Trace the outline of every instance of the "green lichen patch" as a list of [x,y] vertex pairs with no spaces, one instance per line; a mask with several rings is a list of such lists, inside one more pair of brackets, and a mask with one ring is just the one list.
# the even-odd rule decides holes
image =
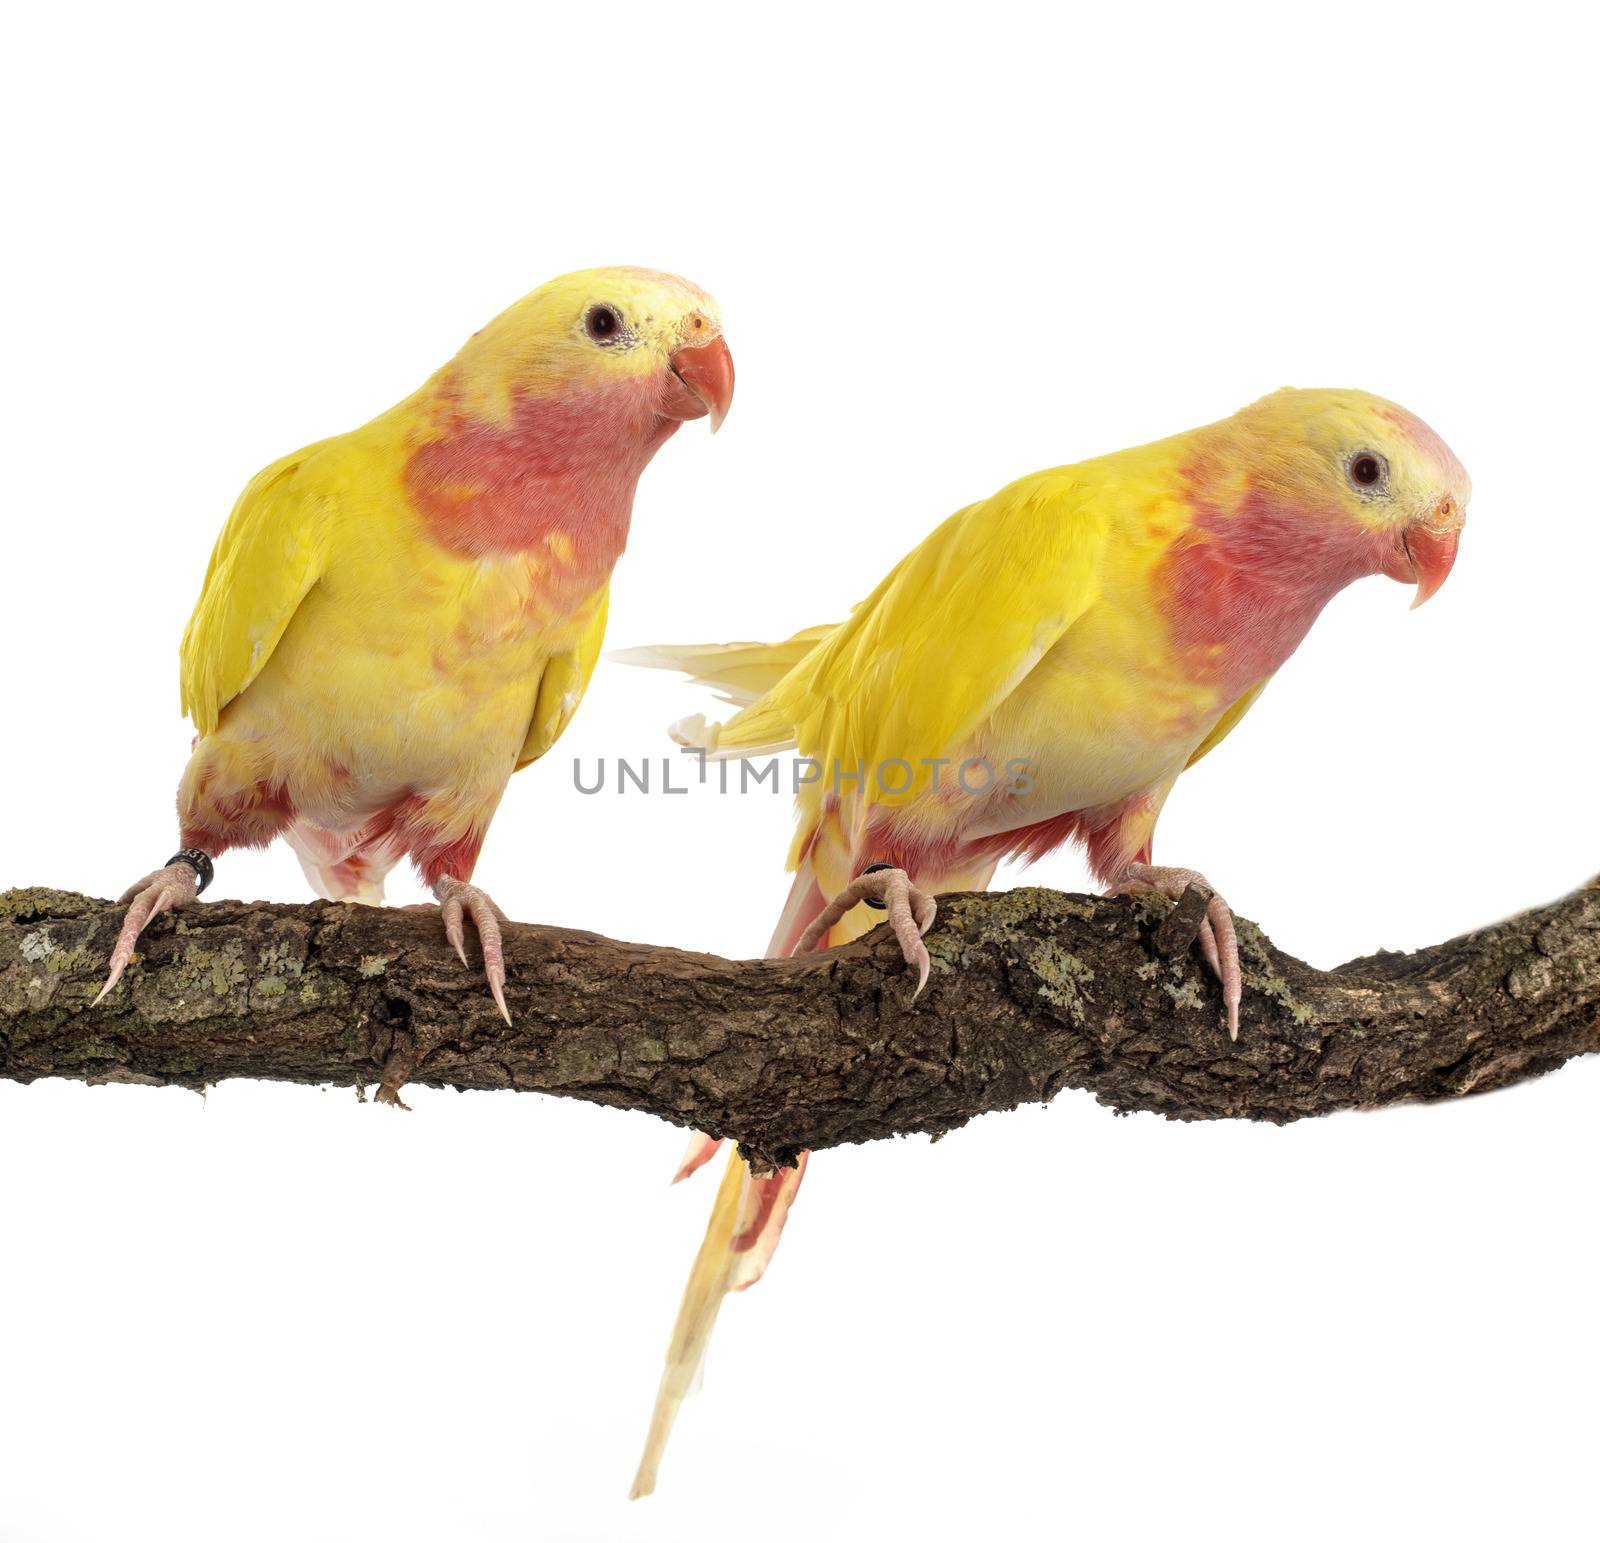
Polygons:
[[258,950],[256,964],[256,974],[250,990],[251,1006],[268,1007],[279,1005],[287,999],[296,982],[302,982],[297,995],[304,999],[303,977],[305,966],[304,944],[296,935],[265,944]]
[[1308,1026],[1315,1022],[1315,1015],[1311,1008],[1297,998],[1287,980],[1276,967],[1262,934],[1252,921],[1236,917],[1235,922],[1239,945],[1241,969],[1245,985],[1281,1005],[1297,1026]]
[[185,992],[207,993],[216,998],[226,998],[233,990],[246,984],[249,972],[243,943],[237,939],[230,939],[219,947],[211,948],[189,944],[173,968],[180,987]]
[[104,956],[87,945],[82,935],[91,929],[75,926],[34,929],[14,939],[7,939],[5,968],[0,969],[0,1008],[9,1013],[36,1011],[53,1003],[60,991],[83,978],[93,976],[104,963]]
[[141,1017],[149,1023],[193,1023],[221,1012],[238,1013],[246,1004],[245,988],[250,982],[250,961],[244,940],[223,932],[221,942],[209,947],[194,940],[178,940],[179,951],[149,973],[130,970],[127,978]]
[[1095,977],[1092,967],[1052,939],[1037,943],[1028,954],[1027,964],[1039,981],[1039,993],[1047,1001],[1066,1010],[1073,1019],[1081,1022],[1087,1005],[1094,999],[1086,989]]
[[259,951],[257,963],[258,974],[277,974],[287,977],[300,977],[304,969],[304,951],[292,941],[281,941],[266,945]]
[[926,939],[932,968],[943,973],[977,966],[983,954],[998,948],[1009,965],[1021,964],[1033,974],[1041,997],[1080,1022],[1092,996],[1087,989],[1095,974],[1088,963],[1062,945],[1054,934],[1066,931],[1068,920],[1092,920],[1096,914],[1095,901],[1035,887],[946,902],[941,909],[941,925]]
[[57,946],[42,961],[47,972],[59,976],[69,975],[80,969],[86,969],[95,964],[99,958],[93,950],[84,944],[80,943],[69,947]]
[[1206,995],[1197,981],[1192,977],[1186,977],[1176,981],[1162,981],[1162,988],[1175,1006],[1183,1009],[1200,1010],[1206,1006]]
[[942,902],[936,928],[926,941],[933,969],[944,973],[970,966],[984,949],[999,946],[1010,963],[1038,946],[1035,934],[1061,926],[1067,918],[1090,920],[1096,914],[1093,900],[1035,887]]
[[23,924],[49,920],[76,918],[92,914],[104,904],[89,897],[40,886],[32,886],[14,889],[0,893],[0,920]]

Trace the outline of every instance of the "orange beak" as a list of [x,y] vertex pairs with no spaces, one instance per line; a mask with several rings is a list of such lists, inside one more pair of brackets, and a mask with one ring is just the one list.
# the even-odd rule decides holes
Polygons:
[[671,356],[670,363],[673,370],[688,389],[707,409],[713,434],[720,427],[731,405],[734,387],[734,368],[731,355],[723,339],[718,336],[705,343],[680,348]]
[[1402,532],[1402,540],[1417,586],[1412,608],[1420,606],[1442,586],[1454,565],[1465,516],[1453,499],[1446,497],[1426,521],[1419,521]]

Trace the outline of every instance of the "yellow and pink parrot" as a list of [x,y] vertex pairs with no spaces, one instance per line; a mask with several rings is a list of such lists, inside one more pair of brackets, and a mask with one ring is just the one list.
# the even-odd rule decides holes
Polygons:
[[[1111,892],[1181,893],[1198,873],[1151,864],[1154,825],[1177,778],[1229,734],[1334,595],[1354,580],[1378,573],[1415,585],[1419,604],[1445,581],[1455,557],[1471,485],[1458,459],[1427,425],[1397,405],[1355,390],[1280,390],[1223,421],[1141,447],[1028,476],[951,516],[896,567],[844,623],[804,631],[785,643],[658,647],[620,655],[626,662],[682,670],[742,709],[720,726],[697,716],[674,725],[674,738],[715,758],[798,750],[817,770],[802,786],[790,864],[796,879],[768,951],[776,956],[844,942],[871,929],[883,908],[922,987],[936,891],[985,889],[1002,858],[1034,860],[1070,838],[1084,843],[1092,870]],[[694,1383],[723,1295],[757,1281],[771,1257],[806,1165],[758,1175],[733,1153],[683,1299],[633,1495],[649,1494],[678,1406]],[[1243,987],[1231,913],[1219,895],[1210,902],[1198,944],[1220,983],[1226,1027],[1236,1035]],[[677,1177],[708,1161],[719,1142],[695,1136]]]
[[500,912],[470,878],[486,832],[512,773],[546,753],[568,724],[586,688],[605,630],[609,578],[627,539],[637,479],[679,423],[709,415],[714,431],[730,405],[735,378],[715,301],[692,283],[662,272],[622,267],[572,273],[535,290],[479,330],[420,390],[361,428],[311,445],[266,467],[244,489],[217,543],[181,649],[182,704],[199,732],[177,796],[182,851],[123,895],[130,904],[101,997],[117,985],[149,920],[197,898],[221,852],[286,838],[319,896],[381,903],[385,874],[408,855],[440,904],[444,929],[465,964],[464,920],[474,923],[492,996],[508,1019]]

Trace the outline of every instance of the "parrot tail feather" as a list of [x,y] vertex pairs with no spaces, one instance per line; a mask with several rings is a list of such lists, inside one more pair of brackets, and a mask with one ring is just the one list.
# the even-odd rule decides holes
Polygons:
[[611,661],[641,667],[679,670],[718,693],[720,699],[741,710],[725,723],[708,723],[703,714],[688,716],[672,724],[668,733],[681,746],[701,751],[707,758],[721,760],[777,754],[795,747],[795,727],[787,712],[767,700],[775,688],[838,628],[832,624],[806,629],[779,643],[739,643],[715,645],[664,645],[613,652],[607,656]]
[[[724,1295],[748,1289],[762,1277],[774,1255],[810,1155],[802,1151],[795,1165],[757,1178],[736,1149],[730,1155],[705,1234],[690,1273],[674,1327],[644,1449],[629,1497],[638,1499],[654,1491],[659,1465],[683,1400],[698,1387],[704,1356]],[[768,951],[769,957],[785,957],[827,903],[813,866],[813,830],[804,833],[791,894]],[[676,1183],[702,1168],[722,1145],[721,1139],[695,1131],[672,1182]]]
[[753,642],[693,645],[660,645],[608,652],[608,660],[637,667],[675,670],[689,675],[695,683],[710,687],[727,704],[742,707],[756,702],[823,639],[837,629],[835,623],[805,629],[784,642],[774,644]]
[[660,1463],[682,1401],[698,1386],[703,1358],[725,1294],[745,1289],[761,1277],[774,1251],[805,1169],[806,1154],[802,1154],[797,1165],[757,1178],[737,1151],[730,1154],[705,1235],[692,1266],[674,1328],[642,1456],[630,1492],[630,1500],[653,1493]]
[[384,880],[400,857],[383,841],[367,843],[362,832],[351,834],[330,831],[297,819],[283,833],[314,892],[325,899],[380,906],[384,903]]
[[788,958],[812,922],[826,908],[827,900],[817,881],[808,853],[801,858],[791,890],[768,947],[767,957]]
[[742,721],[743,713],[725,722],[708,723],[703,714],[697,713],[675,721],[668,727],[668,736],[681,747],[700,751],[706,759],[718,761],[735,760],[780,754],[796,747],[793,727],[772,722],[769,715],[752,734]]
[[708,1162],[722,1144],[722,1140],[694,1130],[690,1136],[686,1150],[671,1183],[675,1184],[691,1176]]
[[785,1168],[760,1179],[752,1178],[750,1182],[748,1216],[740,1218],[744,1224],[732,1244],[734,1259],[727,1290],[743,1291],[757,1283],[763,1276],[774,1254],[807,1166],[809,1152],[801,1152],[793,1168]]

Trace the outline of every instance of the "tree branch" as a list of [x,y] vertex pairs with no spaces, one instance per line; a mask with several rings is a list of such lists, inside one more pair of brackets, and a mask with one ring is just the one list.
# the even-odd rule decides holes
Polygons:
[[23,1082],[46,1076],[199,1088],[232,1076],[358,1087],[378,1083],[538,1091],[639,1110],[740,1141],[753,1161],[783,1164],[801,1150],[921,1131],[938,1137],[976,1115],[1084,1088],[1118,1111],[1150,1110],[1181,1119],[1236,1117],[1282,1122],[1335,1110],[1459,1096],[1538,1075],[1600,1046],[1600,879],[1554,904],[1412,955],[1381,954],[1322,973],[1278,952],[1250,922],[1239,921],[1246,988],[1239,1042],[1228,1042],[1216,988],[1192,951],[1169,957],[1171,906],[1149,897],[1089,898],[1036,889],[944,897],[928,943],[934,972],[921,999],[886,928],[842,949],[794,960],[732,961],[544,926],[510,925],[505,932],[513,1028],[501,1021],[477,970],[462,969],[430,913],[337,905],[202,904],[154,922],[123,984],[91,1011],[122,911],[108,902],[37,887],[0,894],[0,1077]]

